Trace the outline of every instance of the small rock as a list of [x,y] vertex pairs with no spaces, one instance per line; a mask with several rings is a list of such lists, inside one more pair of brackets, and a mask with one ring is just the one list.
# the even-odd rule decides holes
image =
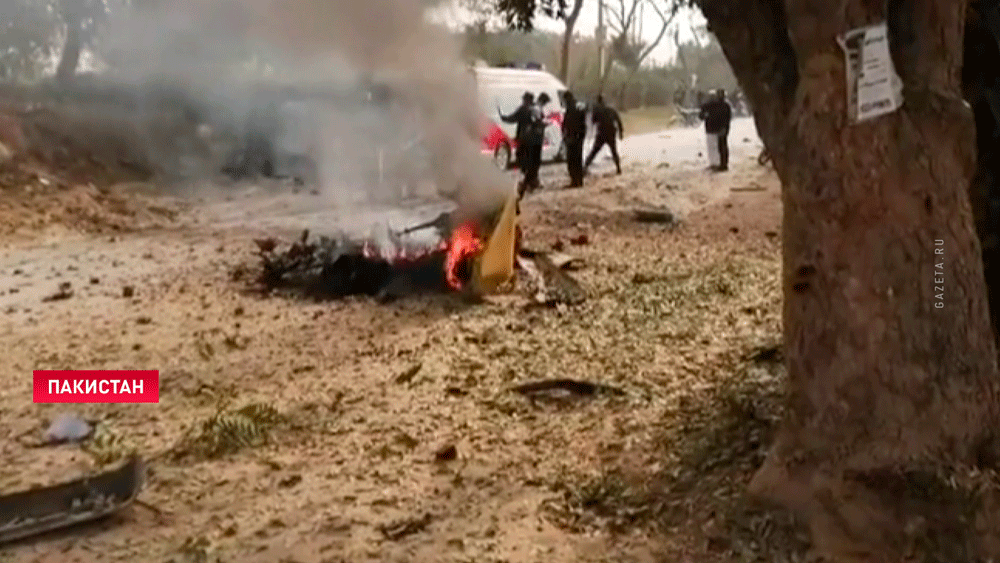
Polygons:
[[73,296],[73,292],[70,282],[62,282],[56,292],[42,299],[43,302],[49,302],[68,299]]
[[767,231],[763,234],[768,237],[770,238],[774,238],[778,236],[778,233],[775,231]]
[[237,316],[242,316],[245,312],[243,307],[237,307],[234,311],[234,315]]
[[295,474],[287,477],[279,481],[278,486],[284,488],[288,488],[293,487],[298,484],[302,482],[302,476],[299,474]]
[[146,325],[151,324],[152,320],[149,316],[143,316],[136,319],[136,323],[140,325]]
[[575,237],[570,240],[571,244],[576,245],[585,245],[589,243],[589,238],[587,234],[583,233]]
[[730,228],[730,232],[735,234],[739,232],[739,230],[736,226]]
[[99,278],[95,277],[91,277],[88,282],[92,285],[96,285],[100,283],[100,282]]
[[133,286],[124,286],[122,290],[122,296],[125,298],[130,298],[134,296],[135,292],[135,290]]
[[661,208],[653,208],[651,209],[638,209],[634,210],[634,216],[636,221],[647,223],[655,223],[672,224],[675,222],[675,218],[673,214],[669,209]]
[[396,384],[406,384],[412,381],[412,380],[419,372],[422,368],[422,363],[416,363],[408,368],[398,375],[396,376],[394,380]]
[[564,243],[560,240],[557,239],[551,246],[553,250],[560,251],[562,251],[565,247]]
[[78,442],[83,440],[90,436],[93,431],[91,424],[77,415],[73,414],[61,414],[52,421],[45,433],[45,438],[48,443],[57,444],[71,442]]
[[452,461],[457,459],[457,449],[455,445],[449,444],[439,449],[435,454],[435,461],[440,462],[445,462]]
[[640,272],[633,275],[632,279],[632,283],[637,285],[646,284],[656,281],[657,277],[651,274],[645,273]]

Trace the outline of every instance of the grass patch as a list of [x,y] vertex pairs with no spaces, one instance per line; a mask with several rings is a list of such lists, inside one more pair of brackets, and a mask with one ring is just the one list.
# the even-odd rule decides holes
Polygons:
[[620,113],[626,135],[638,135],[655,132],[671,128],[675,125],[675,119],[678,114],[676,109],[672,106],[656,106],[635,109]]

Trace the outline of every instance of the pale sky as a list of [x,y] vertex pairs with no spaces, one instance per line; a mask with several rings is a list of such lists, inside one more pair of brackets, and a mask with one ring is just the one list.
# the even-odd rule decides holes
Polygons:
[[[705,24],[705,20],[698,10],[686,10],[680,12],[675,18],[667,34],[645,62],[649,63],[656,62],[667,63],[673,59],[675,48],[672,36],[675,27],[679,30],[680,40],[684,42],[693,38],[692,29]],[[585,0],[575,30],[576,35],[594,36],[597,25],[599,0]],[[454,3],[449,2],[434,11],[433,19],[446,23],[465,23],[471,20],[467,12],[457,7]],[[662,21],[657,13],[647,5],[640,23],[643,39],[654,40],[662,25]],[[561,33],[564,29],[563,22],[543,17],[536,19],[536,29]],[[620,0],[606,0],[606,10],[613,8],[620,12]],[[632,0],[626,0],[626,10],[631,8]],[[659,0],[652,0],[662,5],[667,3]],[[606,12],[605,17],[606,28],[609,17]],[[611,30],[606,37],[610,38]]]

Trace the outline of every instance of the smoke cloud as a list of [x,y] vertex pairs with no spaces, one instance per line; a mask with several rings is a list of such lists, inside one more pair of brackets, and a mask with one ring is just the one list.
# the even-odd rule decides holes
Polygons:
[[143,7],[113,13],[94,49],[116,78],[134,84],[169,84],[203,100],[211,108],[208,123],[242,122],[254,101],[255,84],[263,80],[305,89],[317,87],[348,91],[367,80],[389,86],[390,96],[382,103],[352,99],[321,100],[302,109],[307,127],[297,133],[300,142],[309,144],[318,166],[319,190],[333,202],[347,206],[373,198],[382,200],[434,193],[459,201],[460,207],[479,212],[496,208],[514,191],[513,181],[479,153],[481,113],[472,77],[459,55],[459,46],[447,32],[425,21],[425,11],[435,3],[418,0],[295,0],[160,0]]

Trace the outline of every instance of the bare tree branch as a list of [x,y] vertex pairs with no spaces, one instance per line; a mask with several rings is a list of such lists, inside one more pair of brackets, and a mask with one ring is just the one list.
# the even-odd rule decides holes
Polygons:
[[[617,26],[609,17],[608,26],[616,33],[621,33],[626,27],[623,19],[624,7],[623,7],[621,12],[617,12],[606,5],[606,12],[609,16],[618,20]],[[624,5],[622,0],[622,7]]]
[[679,28],[675,28],[673,36],[673,40],[676,50],[678,62],[684,71],[686,77],[689,73],[689,67],[682,43],[680,42],[679,35]]
[[650,2],[659,17],[661,18],[662,24],[661,28],[658,34],[646,47],[639,55],[638,60],[638,66],[641,66],[642,63],[662,41],[670,25],[675,17],[676,13],[666,14],[662,11],[652,2]]

